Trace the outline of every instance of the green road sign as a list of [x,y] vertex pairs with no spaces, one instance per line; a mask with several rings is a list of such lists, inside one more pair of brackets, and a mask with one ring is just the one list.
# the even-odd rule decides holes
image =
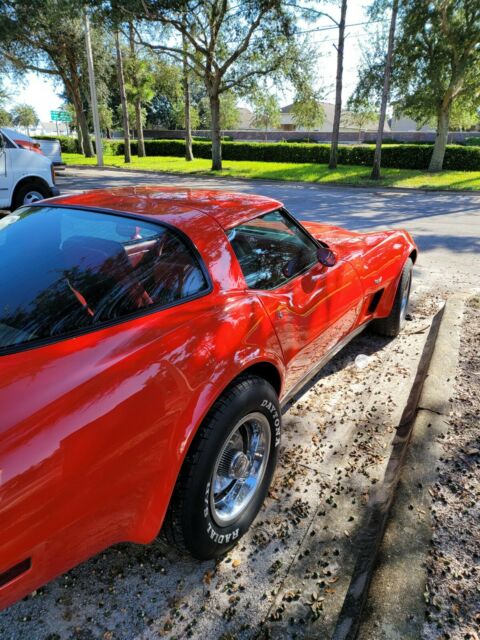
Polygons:
[[54,123],[56,121],[65,122],[69,122],[73,121],[71,116],[68,112],[64,111],[51,111],[51,119]]

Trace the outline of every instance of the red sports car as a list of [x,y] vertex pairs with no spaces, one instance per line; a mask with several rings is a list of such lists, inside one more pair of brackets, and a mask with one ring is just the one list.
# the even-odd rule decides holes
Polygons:
[[406,231],[386,231],[363,234],[312,222],[299,224],[279,201],[259,196],[177,188],[124,188],[53,199],[20,209],[0,221],[0,609],[8,605],[66,570],[118,541],[150,542],[162,529],[167,539],[201,559],[216,557],[230,549],[248,529],[263,502],[274,471],[280,439],[282,405],[343,346],[371,322],[383,335],[396,336],[404,322],[417,248]]

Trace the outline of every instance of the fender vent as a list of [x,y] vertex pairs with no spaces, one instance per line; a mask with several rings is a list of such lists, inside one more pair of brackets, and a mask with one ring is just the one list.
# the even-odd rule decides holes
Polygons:
[[27,571],[31,568],[31,558],[28,558],[13,566],[6,571],[0,574],[0,588],[4,586],[19,576]]
[[384,289],[382,288],[373,294],[368,309],[368,313],[373,313],[376,309],[379,303],[381,298],[384,291]]

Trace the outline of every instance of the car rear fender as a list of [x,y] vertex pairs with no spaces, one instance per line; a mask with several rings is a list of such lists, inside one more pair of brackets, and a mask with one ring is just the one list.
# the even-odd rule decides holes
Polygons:
[[416,247],[412,239],[406,231],[388,231],[374,234],[365,234],[365,245],[366,249],[361,259],[356,258],[353,263],[355,267],[360,274],[365,297],[364,306],[360,315],[362,322],[375,317],[387,317],[391,310],[404,264],[411,254],[416,259]]
[[129,538],[133,541],[147,543],[157,536],[162,524],[182,465],[189,448],[201,424],[215,403],[233,381],[245,372],[251,371],[258,375],[271,376],[270,381],[277,384],[280,391],[284,380],[284,368],[281,349],[271,323],[258,299],[254,296],[242,291],[229,295],[224,304],[219,307],[210,319],[210,323],[217,328],[216,335],[210,343],[209,353],[198,366],[202,366],[205,381],[199,393],[189,394],[191,399],[185,406],[179,419],[171,430],[168,445],[171,463],[158,476],[158,481],[152,487],[149,500],[141,510],[138,520]]

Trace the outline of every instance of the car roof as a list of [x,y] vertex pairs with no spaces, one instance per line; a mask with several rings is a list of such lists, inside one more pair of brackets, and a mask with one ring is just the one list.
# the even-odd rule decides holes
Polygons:
[[48,201],[49,204],[74,206],[89,209],[102,209],[128,213],[149,219],[169,218],[173,216],[178,219],[178,215],[183,223],[188,222],[188,215],[198,211],[211,217],[225,230],[282,206],[279,201],[264,196],[219,190],[176,187],[152,186],[124,187],[110,189],[94,190],[70,196],[61,196]]
[[1,130],[4,133],[10,138],[13,140],[22,140],[26,141],[33,142],[32,138],[16,130],[6,127],[2,127]]

